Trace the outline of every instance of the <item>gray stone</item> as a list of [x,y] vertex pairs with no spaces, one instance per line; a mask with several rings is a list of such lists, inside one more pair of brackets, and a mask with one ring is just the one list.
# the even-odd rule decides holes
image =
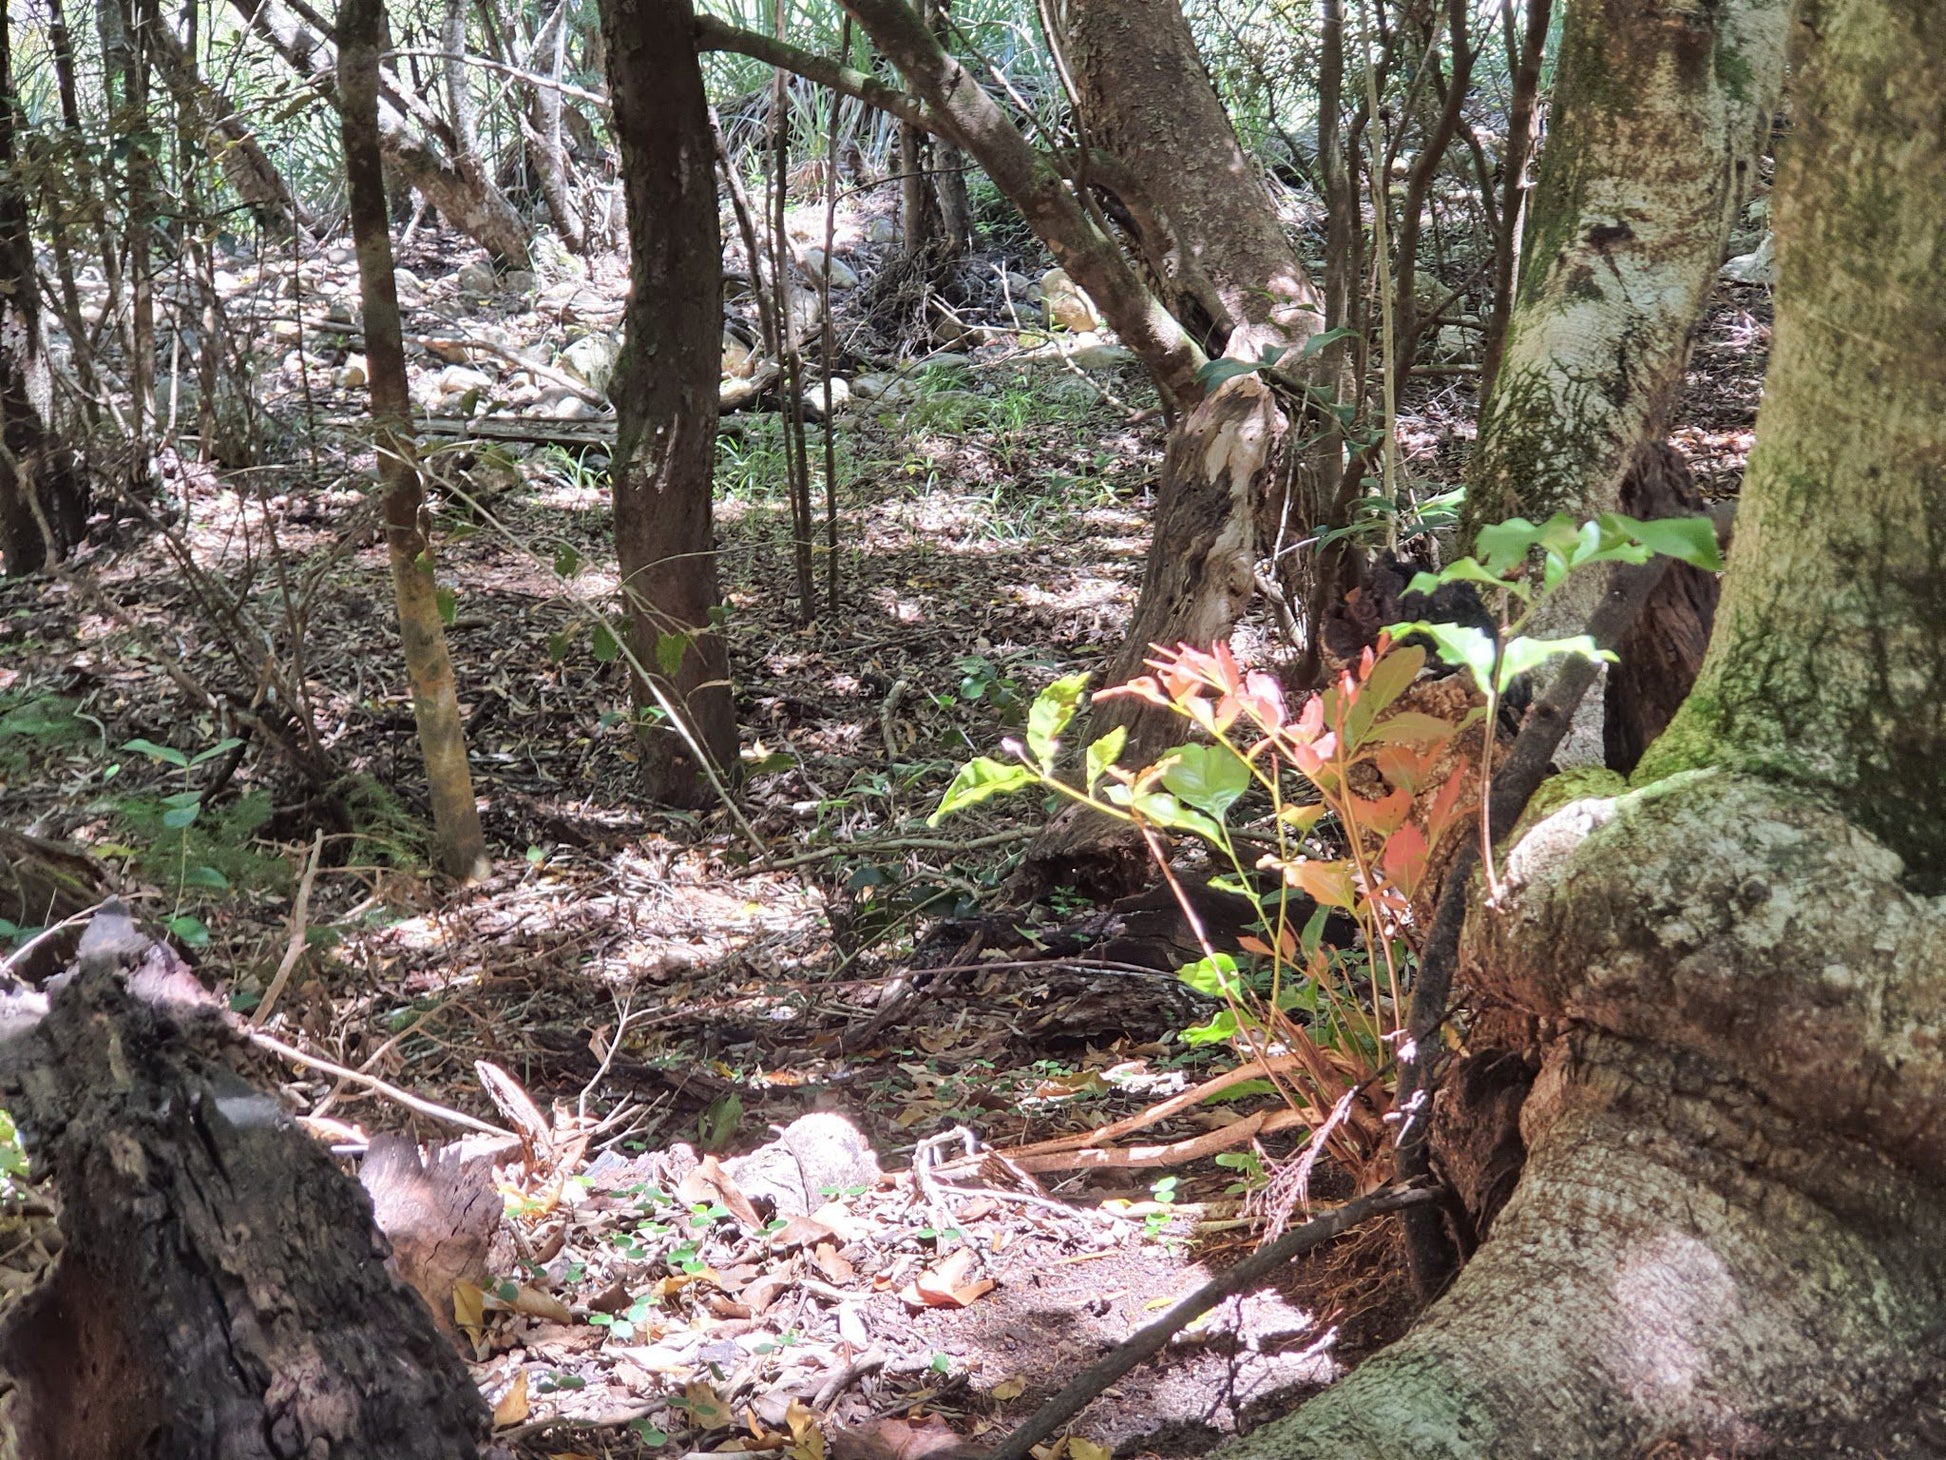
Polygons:
[[538,283],[536,273],[524,270],[514,270],[507,274],[504,281],[504,288],[510,293],[524,297],[531,295],[535,292]]
[[1048,325],[1076,332],[1092,331],[1100,328],[1102,322],[1092,300],[1063,270],[1056,268],[1044,274],[1041,281],[1043,318]]
[[822,247],[812,247],[805,250],[803,256],[803,267],[815,279],[822,275],[828,275],[830,286],[835,289],[849,289],[857,287],[860,277],[843,260],[833,257],[828,259]]
[[621,344],[608,334],[597,333],[588,335],[570,345],[560,357],[560,368],[592,389],[606,393],[621,353]]
[[497,281],[491,267],[483,263],[475,262],[462,267],[456,275],[457,286],[463,292],[484,295],[493,293],[497,287]]
[[[803,393],[805,412],[813,419],[823,419],[824,382],[814,379],[807,384]],[[834,376],[830,382],[832,409],[834,414],[847,408],[850,402],[851,386],[844,378]]]
[[1774,255],[1774,235],[1767,233],[1756,249],[1750,253],[1734,257],[1724,264],[1720,272],[1721,277],[1729,281],[1750,284],[1761,284],[1774,286],[1777,282],[1777,273]]

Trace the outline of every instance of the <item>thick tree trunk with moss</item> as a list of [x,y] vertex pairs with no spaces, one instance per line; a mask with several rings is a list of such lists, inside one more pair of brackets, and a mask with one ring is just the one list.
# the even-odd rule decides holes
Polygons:
[[1476,910],[1466,954],[1477,996],[1522,1008],[1553,1033],[1521,1124],[1531,1154],[1517,1192],[1472,1264],[1411,1335],[1295,1414],[1226,1449],[1231,1460],[1445,1460],[1460,1457],[1839,1452],[1849,1428],[1896,1414],[1935,1373],[1946,1302],[1946,1139],[1939,1116],[1945,1016],[1946,714],[1940,543],[1946,540],[1946,296],[1937,285],[1946,242],[1946,10],[1914,0],[1805,0],[1796,125],[1775,204],[1781,266],[1772,364],[1718,631],[1695,694],[1637,773],[1639,789],[1570,801],[1588,782],[1561,788],[1509,858],[1499,905]]
[[[623,352],[612,391],[619,414],[613,481],[617,549],[630,613],[636,705],[649,722],[642,733],[644,787],[652,798],[677,805],[705,805],[715,793],[694,755],[700,749],[725,782],[736,773],[736,725],[720,611],[711,499],[721,353],[721,254],[710,120],[692,37],[694,22],[690,0],[603,0],[601,9],[630,235],[631,279]],[[668,722],[668,710],[683,720],[681,729]]]
[[339,16],[338,67],[341,118],[352,227],[359,268],[379,484],[385,492],[386,537],[419,744],[426,767],[440,864],[449,875],[460,878],[486,877],[491,870],[471,782],[454,676],[438,606],[432,546],[423,517],[424,498],[411,431],[410,403],[381,162],[378,87],[385,0],[344,0]]
[[1555,81],[1556,117],[1542,152],[1514,311],[1470,470],[1468,514],[1473,527],[1521,514],[1538,521],[1558,510],[1586,514],[1613,509],[1636,444],[1666,410],[1687,355],[1689,336],[1719,267],[1728,230],[1749,189],[1781,86],[1791,0],[1728,0],[1710,7],[1667,0],[1584,0],[1569,7]]

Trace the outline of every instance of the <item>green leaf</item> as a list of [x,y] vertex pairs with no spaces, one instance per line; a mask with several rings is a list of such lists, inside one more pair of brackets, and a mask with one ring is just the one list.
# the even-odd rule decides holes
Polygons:
[[1499,669],[1499,688],[1503,691],[1520,676],[1558,657],[1578,657],[1596,661],[1615,661],[1617,656],[1610,651],[1602,649],[1592,637],[1584,634],[1567,638],[1548,640],[1519,637],[1512,639],[1505,645]]
[[685,654],[691,646],[692,642],[688,635],[677,633],[663,633],[658,635],[655,650],[658,666],[664,676],[673,679],[679,670]]
[[1116,763],[1124,748],[1128,733],[1126,728],[1118,726],[1093,742],[1088,748],[1086,754],[1086,780],[1084,789],[1091,791],[1108,769]]
[[1524,564],[1530,551],[1541,539],[1544,529],[1521,516],[1481,528],[1475,539],[1476,550],[1496,580],[1508,572]]
[[183,886],[219,890],[227,889],[230,885],[226,876],[217,868],[205,865],[185,870],[181,879]]
[[1430,595],[1443,585],[1455,582],[1470,582],[1513,592],[1525,599],[1530,591],[1525,585],[1509,581],[1470,557],[1463,557],[1448,565],[1436,573],[1422,572],[1415,575],[1408,586],[1408,592]]
[[564,579],[572,579],[577,573],[580,566],[580,558],[577,550],[570,544],[561,544],[555,551],[552,564],[555,574]]
[[1211,998],[1235,997],[1238,993],[1236,960],[1231,954],[1217,953],[1186,965],[1179,970],[1178,976],[1183,983],[1193,990]]
[[[1200,811],[1183,805],[1176,796],[1167,792],[1148,792],[1127,801],[1130,809],[1154,824],[1167,829],[1191,832],[1220,847],[1228,843],[1222,825]],[[1116,799],[1112,793],[1120,787],[1110,787],[1110,799]]]
[[164,827],[171,829],[185,829],[198,819],[201,809],[199,799],[198,802],[180,806],[169,807],[164,811],[161,819]]
[[1366,739],[1368,743],[1412,745],[1433,742],[1447,737],[1454,733],[1454,726],[1449,722],[1421,712],[1403,711],[1388,718],[1379,724]]
[[1058,739],[1077,712],[1089,675],[1084,672],[1058,678],[1038,695],[1028,713],[1026,735],[1028,749],[1044,770],[1051,770],[1058,747]]
[[619,656],[619,646],[612,632],[605,623],[597,623],[594,628],[592,636],[591,651],[596,661],[600,663],[613,663]]
[[1165,761],[1172,761],[1162,775],[1162,784],[1181,801],[1220,820],[1251,784],[1250,771],[1240,758],[1223,745],[1179,745],[1165,753]]
[[1407,645],[1390,650],[1374,664],[1371,674],[1361,688],[1347,718],[1346,727],[1353,748],[1364,744],[1378,716],[1391,707],[1416,679],[1426,660],[1425,650],[1415,645]]
[[1312,336],[1305,341],[1300,350],[1300,358],[1309,359],[1339,341],[1358,337],[1358,332],[1348,327],[1338,327]]
[[1238,1023],[1235,1015],[1231,1010],[1225,1009],[1218,1012],[1205,1024],[1186,1028],[1180,1033],[1184,1043],[1192,1047],[1227,1042],[1238,1034]]
[[1641,521],[1616,514],[1608,514],[1599,520],[1605,525],[1625,532],[1652,552],[1665,555],[1707,572],[1720,572],[1724,566],[1714,524],[1706,515]]
[[439,585],[435,591],[435,601],[437,613],[443,625],[450,627],[455,622],[458,597],[457,590],[447,585]]
[[226,737],[193,756],[189,763],[191,767],[199,766],[234,749],[243,743],[237,737]]
[[936,826],[947,816],[1001,794],[1013,792],[1038,783],[1038,778],[1032,769],[1022,764],[1002,762],[988,757],[979,757],[963,766],[947,789],[937,809],[928,819],[928,825]]
[[193,948],[202,948],[208,946],[210,939],[209,930],[201,920],[189,915],[180,915],[170,920],[166,927],[175,937],[186,946]]
[[1389,626],[1387,632],[1395,639],[1422,634],[1433,642],[1436,651],[1444,662],[1467,670],[1482,693],[1487,693],[1494,671],[1495,649],[1493,638],[1482,629],[1457,624],[1416,621],[1409,623]]
[[137,738],[124,743],[122,749],[143,754],[163,763],[182,769],[189,769],[190,759],[182,752],[171,747],[159,745],[147,739]]

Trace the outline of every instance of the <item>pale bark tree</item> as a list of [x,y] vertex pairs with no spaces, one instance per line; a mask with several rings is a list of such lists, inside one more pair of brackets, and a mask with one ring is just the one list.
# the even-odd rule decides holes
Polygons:
[[46,564],[50,546],[56,559],[79,543],[85,528],[90,493],[70,451],[51,427],[52,383],[40,325],[38,284],[26,202],[15,165],[19,112],[11,62],[11,26],[0,26],[0,572],[15,574],[36,570]]
[[[1735,0],[1701,9],[1648,0],[1570,4],[1557,69],[1555,120],[1541,157],[1514,306],[1469,471],[1468,521],[1473,528],[1520,514],[1538,522],[1560,510],[1581,519],[1620,509],[1650,516],[1650,478],[1671,475],[1656,452],[1688,357],[1691,332],[1716,276],[1730,228],[1752,188],[1782,84],[1791,0]],[[1615,754],[1626,760],[1627,723],[1643,718],[1659,729],[1695,673],[1695,657],[1682,659],[1666,704],[1610,705],[1601,684],[1583,701],[1561,763],[1598,764]],[[1660,586],[1639,634],[1666,638],[1714,605],[1713,590],[1691,570],[1677,570]],[[1575,580],[1543,606],[1532,627],[1536,634],[1573,633],[1592,608],[1593,580]]]
[[636,705],[646,721],[642,736],[644,789],[655,799],[681,805],[704,805],[714,792],[697,752],[708,758],[719,781],[729,781],[736,769],[736,728],[720,610],[711,501],[721,350],[721,256],[711,119],[693,43],[695,20],[689,0],[603,0],[601,11],[630,237],[631,279],[623,350],[611,392],[619,414],[612,473],[617,549],[630,616]]
[[382,169],[379,110],[379,63],[384,21],[383,0],[345,0],[339,16],[337,79],[352,227],[358,262],[378,478],[383,490],[388,553],[418,739],[427,774],[440,865],[449,875],[464,879],[488,876],[491,870],[473,791],[454,676],[438,605],[432,545],[424,515],[424,495],[412,437],[410,402]]
[[182,125],[193,133],[260,225],[284,234],[303,228],[308,221],[284,179],[264,150],[234,102],[202,75],[192,54],[166,25],[150,14],[147,31],[154,63],[184,120]]
[[1938,369],[1946,316],[1937,263],[1946,247],[1946,10],[1903,0],[1806,0],[1800,7],[1794,125],[1775,200],[1781,274],[1772,359],[1718,631],[1694,695],[1628,788],[1572,782],[1512,851],[1499,905],[1476,910],[1466,952],[1477,996],[1522,1011],[1551,1033],[1521,1123],[1530,1153],[1518,1189],[1470,1266],[1410,1335],[1291,1416],[1225,1448],[1227,1460],[1455,1460],[1466,1457],[1838,1452],[1855,1424],[1904,1430],[1946,1317],[1946,1141],[1941,1132],[1946,862],[1946,709],[1938,644],[1946,628],[1939,545],[1946,536],[1946,379]]

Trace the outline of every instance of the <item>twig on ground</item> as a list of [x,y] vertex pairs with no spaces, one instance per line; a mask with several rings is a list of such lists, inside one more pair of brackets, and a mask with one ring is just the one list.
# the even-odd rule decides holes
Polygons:
[[515,1133],[411,1093],[378,1078],[301,1050],[258,1029],[246,1028],[240,1031],[249,1042],[294,1063],[365,1087],[413,1111],[441,1121],[480,1133],[508,1139],[518,1139]]
[[1375,1216],[1435,1201],[1438,1194],[1427,1187],[1391,1187],[1352,1201],[1291,1231],[1248,1257],[1175,1306],[1161,1318],[1136,1333],[1065,1386],[984,1458],[988,1460],[1025,1460],[1034,1447],[1072,1419],[1113,1384],[1158,1352],[1183,1328],[1227,1298],[1245,1292],[1271,1278],[1292,1259]]
[[306,945],[308,905],[315,881],[325,838],[324,830],[320,828],[316,833],[294,898],[289,937],[286,949],[270,984],[252,1015],[250,1023],[259,1027],[265,1022],[283,991]]
[[781,858],[768,858],[755,861],[738,870],[749,873],[785,870],[840,856],[869,854],[886,851],[929,850],[960,852],[998,846],[1031,839],[1039,834],[1039,829],[1022,827],[969,839],[921,836],[898,836],[842,842]]

